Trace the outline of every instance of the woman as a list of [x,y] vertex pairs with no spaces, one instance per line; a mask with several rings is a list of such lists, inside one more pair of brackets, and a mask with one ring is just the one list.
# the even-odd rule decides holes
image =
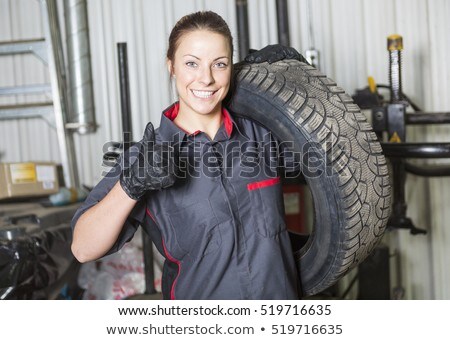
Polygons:
[[[179,100],[163,112],[160,126],[155,132],[150,122],[145,129],[144,138],[127,152],[122,159],[94,189],[74,217],[72,223],[74,229],[72,251],[79,262],[86,262],[116,251],[131,238],[140,224],[150,234],[154,243],[165,259],[162,282],[163,297],[167,299],[297,299],[297,272],[285,223],[277,155],[271,147],[273,140],[266,129],[246,119],[233,117],[222,104],[230,89],[233,47],[231,33],[225,21],[214,12],[197,12],[182,18],[174,27],[170,35],[167,56],[167,68],[176,84]],[[250,55],[249,61],[274,61],[288,57],[302,58],[295,50],[270,45],[262,53]]]

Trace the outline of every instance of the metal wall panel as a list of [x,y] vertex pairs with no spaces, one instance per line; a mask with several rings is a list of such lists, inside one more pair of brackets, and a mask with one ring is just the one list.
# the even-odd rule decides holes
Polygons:
[[[386,49],[386,38],[389,34],[398,33],[404,36],[403,69],[403,87],[405,92],[426,111],[448,111],[450,107],[450,68],[446,59],[450,52],[450,2],[445,0],[288,0],[292,46],[303,52],[314,46],[320,53],[320,69],[336,81],[350,93],[366,85],[368,75],[372,75],[378,83],[388,83],[388,55]],[[112,140],[120,140],[121,127],[116,42],[128,42],[130,81],[134,137],[139,139],[147,121],[151,120],[158,127],[161,111],[175,99],[164,62],[168,35],[173,24],[183,15],[196,10],[209,9],[216,11],[227,20],[236,40],[236,25],[235,2],[231,0],[88,0],[88,7],[96,113],[99,126],[97,133],[84,136],[75,135],[80,177],[84,184],[93,185],[101,179],[103,145]],[[449,197],[449,179],[436,179],[428,180],[409,176],[407,189],[408,211],[417,226],[428,230],[427,236],[411,236],[405,230],[391,232],[386,239],[393,251],[400,253],[401,265],[400,277],[393,266],[393,276],[405,290],[407,298],[432,299],[450,299],[450,271],[450,229],[446,224],[450,217],[446,207]],[[36,159],[60,161],[56,133],[41,119],[30,119],[21,121],[0,121],[0,160],[13,161]],[[20,39],[41,37],[42,31],[37,0],[0,0],[0,40]],[[277,42],[276,15],[275,0],[249,0],[250,47],[257,48]],[[0,57],[0,86],[49,81],[44,68],[30,56]],[[449,139],[449,127],[409,128],[409,141],[440,141]],[[30,96],[26,98],[0,98],[0,104],[42,99]]]
[[[0,121],[0,161],[18,161],[25,160],[59,161],[59,154],[55,129],[50,128],[42,119],[28,119],[22,120]],[[42,27],[39,12],[39,3],[35,1],[22,0],[14,1],[1,0],[0,5],[0,41],[6,41],[26,38],[30,39],[42,37]],[[14,56],[0,56],[0,86],[13,86],[29,84],[48,83],[49,79],[46,73],[46,69],[42,62],[32,55]],[[33,102],[46,100],[46,96],[40,95],[0,96],[0,105],[8,105]]]
[[276,20],[276,8],[275,1],[267,0],[248,0],[249,29],[250,39],[250,48],[257,49],[263,48],[265,45],[274,44],[278,42]]
[[[423,72],[427,77],[428,81],[425,91],[427,99],[427,109],[438,111],[450,111],[450,67],[448,63],[448,56],[450,52],[450,21],[450,2],[445,0],[428,1],[426,9],[429,18],[428,27],[428,40],[425,48],[429,53],[424,60],[428,66]],[[449,262],[450,256],[450,229],[448,223],[450,216],[448,205],[450,201],[450,178],[430,179],[430,204],[432,208],[431,220],[432,232],[431,237],[430,256],[433,272],[433,284],[436,298],[450,299],[450,290],[449,286],[450,278]],[[431,141],[450,141],[450,127],[441,126],[428,129],[426,137]]]

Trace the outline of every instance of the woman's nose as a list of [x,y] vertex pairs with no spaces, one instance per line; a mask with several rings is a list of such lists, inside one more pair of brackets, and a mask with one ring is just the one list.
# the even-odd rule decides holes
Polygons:
[[206,68],[202,68],[200,75],[200,79],[199,79],[201,83],[207,86],[213,83],[214,83],[214,78],[212,72],[212,70],[208,67],[204,67]]

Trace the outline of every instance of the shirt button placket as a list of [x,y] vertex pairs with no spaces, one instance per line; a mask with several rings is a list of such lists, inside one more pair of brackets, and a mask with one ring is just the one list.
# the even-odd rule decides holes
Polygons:
[[216,164],[220,172],[220,184],[224,190],[225,198],[231,214],[233,218],[234,237],[233,242],[235,242],[235,252],[238,273],[239,275],[240,288],[242,299],[251,299],[251,286],[250,271],[247,258],[246,257],[246,248],[244,230],[243,232],[242,223],[239,214],[238,201],[236,193],[230,181],[233,180],[226,176],[226,172],[223,167],[226,162],[223,155],[219,152],[215,143],[210,146],[208,151],[216,156]]

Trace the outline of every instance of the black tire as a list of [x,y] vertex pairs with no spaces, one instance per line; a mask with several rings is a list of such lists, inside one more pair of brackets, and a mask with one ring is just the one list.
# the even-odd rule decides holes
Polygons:
[[302,155],[302,166],[309,159],[319,166],[314,173],[321,172],[321,176],[311,176],[305,167],[301,168],[313,197],[314,207],[314,228],[306,243],[301,249],[293,249],[299,271],[303,296],[315,295],[333,284],[352,268],[366,258],[382,237],[391,210],[390,197],[391,192],[386,161],[376,136],[358,107],[347,94],[330,79],[323,75],[313,67],[295,60],[286,60],[275,63],[239,64],[235,66],[234,82],[227,105],[235,114],[254,120],[269,129],[279,141],[294,141],[294,150]]

